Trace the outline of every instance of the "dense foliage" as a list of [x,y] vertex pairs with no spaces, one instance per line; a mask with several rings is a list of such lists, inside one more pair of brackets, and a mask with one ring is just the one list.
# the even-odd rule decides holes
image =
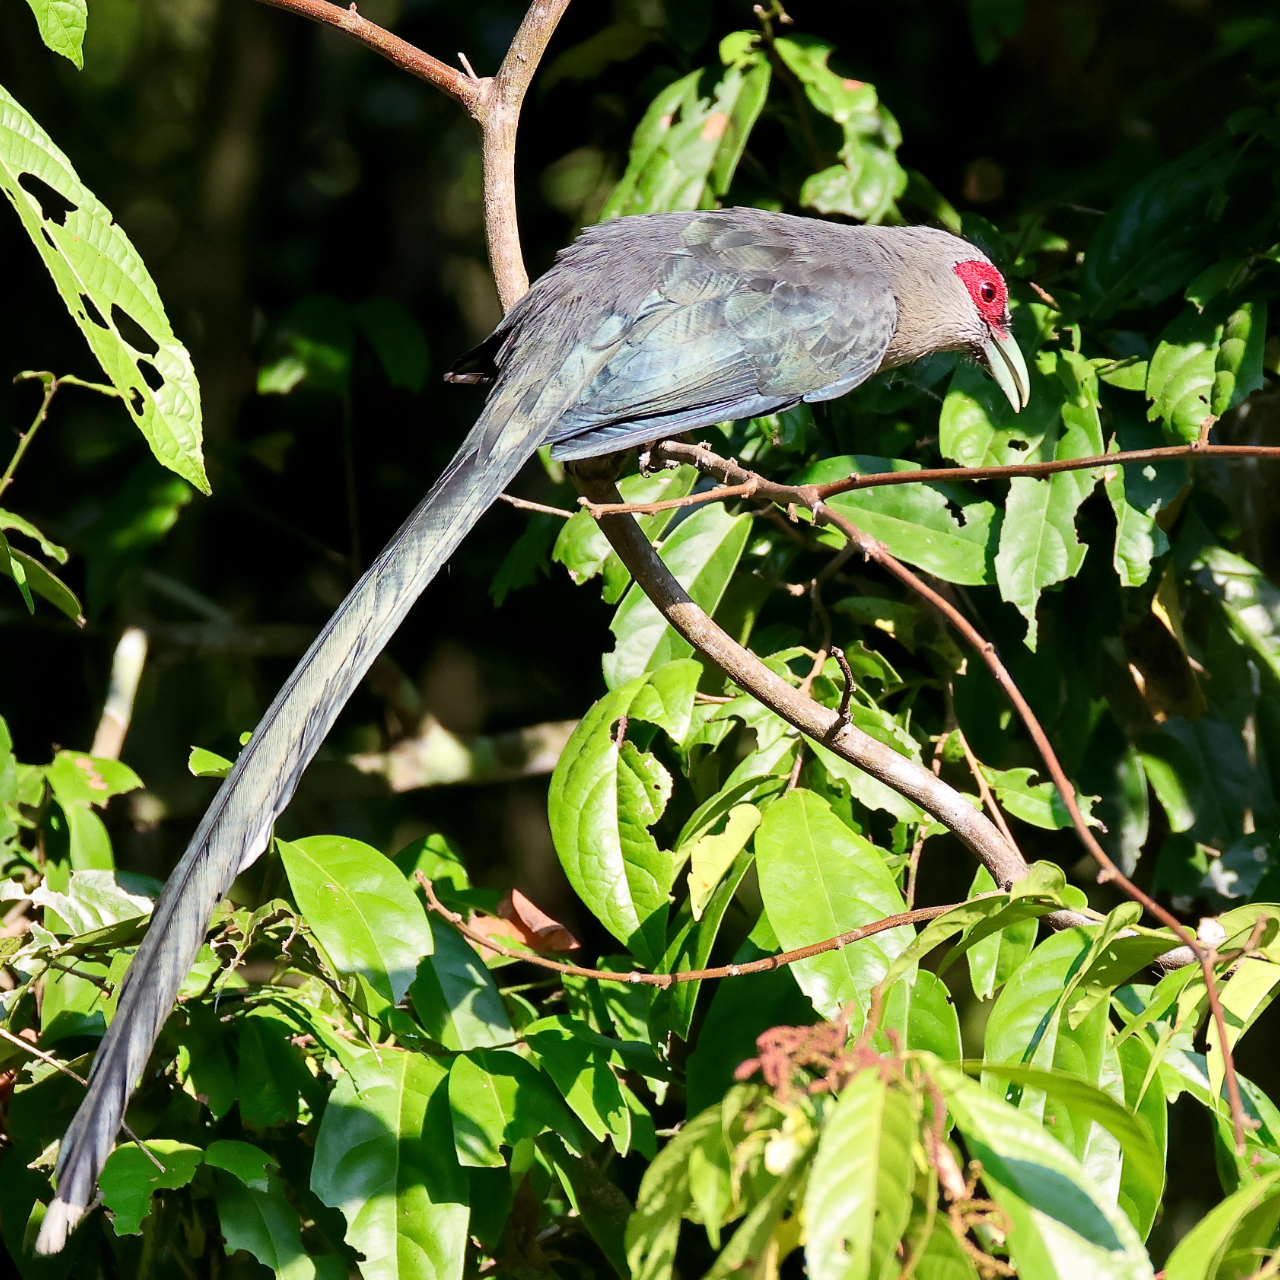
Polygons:
[[[92,699],[7,683],[0,732],[3,1245],[23,1277],[263,1274],[288,1277],[695,1276],[919,1277],[1239,1277],[1273,1273],[1280,1218],[1280,1115],[1269,1006],[1280,981],[1280,736],[1280,593],[1261,464],[1186,458],[1035,478],[858,489],[832,504],[934,582],[989,635],[1046,727],[1109,854],[1210,942],[1251,1126],[1238,1153],[1201,969],[1151,967],[1177,940],[1094,876],[1032,745],[989,674],[930,611],[878,570],[840,555],[842,536],[743,499],[645,515],[641,526],[692,596],[778,673],[831,707],[847,692],[832,642],[850,662],[852,722],[974,797],[989,791],[1033,869],[1007,893],[923,812],[737,690],[664,624],[550,460],[532,466],[519,491],[564,514],[517,512],[432,600],[420,639],[455,608],[487,664],[439,656],[420,687],[389,661],[279,831],[273,849],[224,902],[143,1079],[93,1213],[61,1257],[32,1255],[60,1139],[159,883],[218,775],[276,676],[252,660],[296,653],[373,538],[392,525],[354,471],[361,426],[422,394],[439,330],[391,294],[322,295],[297,261],[267,273],[276,323],[261,321],[241,436],[222,358],[156,286],[127,235],[25,106],[0,90],[0,182],[51,279],[102,370],[37,333],[88,382],[32,374],[45,408],[0,482],[4,623],[50,648],[24,669],[48,673],[82,642],[97,668]],[[908,164],[908,149],[872,55],[834,43],[825,14],[619,2],[611,23],[590,11],[552,48],[542,92],[590,92],[600,135],[567,152],[526,117],[544,203],[531,208],[530,262],[592,218],[735,203],[875,222],[932,221],[967,234],[1005,271],[1034,386],[1021,416],[971,362],[949,355],[873,380],[840,401],[705,432],[716,450],[776,480],[1083,457],[1201,440],[1275,440],[1280,340],[1267,308],[1280,283],[1280,21],[1261,6],[1194,29],[1213,49],[1182,81],[1220,90],[1170,158],[1122,145],[1105,158],[1029,162],[1022,204],[1003,198],[1001,165],[979,157],[964,172]],[[566,919],[598,969],[671,973],[765,958],[917,906],[957,903],[948,913],[780,968],[665,988],[557,974],[477,948],[425,901],[420,872],[445,906],[519,954],[567,950]],[[38,765],[53,735],[89,736],[123,624],[142,626],[159,658],[120,759],[61,747]],[[1048,18],[1035,6],[974,0],[936,24],[975,76],[1033,45]],[[236,566],[200,574],[192,564],[205,470],[197,371],[204,383],[211,477],[255,528],[200,545]],[[476,852],[510,789],[547,810],[516,842],[551,834],[558,872],[528,853],[505,868]],[[47,47],[80,64],[84,4],[31,2]],[[1059,18],[1080,66],[1128,46],[1081,7]],[[483,713],[459,706],[484,669],[526,734],[477,736]],[[476,155],[464,150],[436,223],[474,235]],[[690,466],[642,476],[629,464],[623,496],[644,503],[710,487]],[[461,315],[481,330],[493,304],[461,252],[450,267]],[[379,459],[380,504],[410,485],[398,443]],[[1038,919],[1059,908],[1094,911],[1097,924],[1053,933]],[[486,784],[475,800],[412,802],[460,779]],[[297,525],[318,474],[331,519]],[[37,452],[76,401],[62,460]],[[308,555],[283,576],[271,540],[290,539]],[[513,634],[506,669],[486,649],[493,628]],[[529,781],[540,751],[557,759],[545,792]],[[300,471],[303,444],[347,465]],[[409,112],[388,87],[361,109]],[[340,199],[344,152],[320,173]]]

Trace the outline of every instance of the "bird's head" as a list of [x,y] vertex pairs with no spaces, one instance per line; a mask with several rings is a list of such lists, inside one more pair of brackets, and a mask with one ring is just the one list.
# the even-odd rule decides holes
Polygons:
[[1022,352],[1012,334],[1006,282],[995,266],[983,257],[967,257],[955,263],[952,270],[961,283],[976,315],[969,345],[970,352],[984,366],[1006,395],[1016,413],[1027,406],[1030,389],[1028,371]]
[[1027,406],[1030,389],[1027,365],[1012,333],[1007,284],[999,271],[977,247],[957,236],[939,229],[923,227],[861,227],[854,232],[878,245],[897,303],[897,325],[881,367],[890,369],[940,351],[962,351],[977,359],[996,381],[1016,412]]

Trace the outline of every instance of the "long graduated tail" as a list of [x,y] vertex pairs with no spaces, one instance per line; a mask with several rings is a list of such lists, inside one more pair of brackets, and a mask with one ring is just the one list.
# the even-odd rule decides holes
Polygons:
[[304,771],[344,705],[414,602],[486,509],[534,451],[541,437],[534,431],[507,428],[495,439],[492,402],[446,471],[348,595],[284,685],[227,777],[159,898],[149,928],[125,978],[115,1016],[96,1054],[85,1096],[63,1140],[57,1165],[58,1191],[44,1218],[37,1244],[38,1253],[58,1253],[88,1206],[99,1174],[120,1129],[127,1101],[203,940],[212,911],[239,872],[264,852],[271,826],[289,802]]

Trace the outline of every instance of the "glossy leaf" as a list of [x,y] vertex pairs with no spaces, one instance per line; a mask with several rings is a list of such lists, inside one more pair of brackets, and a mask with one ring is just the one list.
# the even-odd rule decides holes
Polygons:
[[[856,927],[905,910],[901,896],[878,848],[853,832],[833,814],[825,801],[813,793],[797,788],[770,806],[754,839],[761,894],[771,924],[783,949],[791,949],[826,940]],[[795,978],[823,1016],[834,1019],[847,1004],[860,1010],[870,989],[884,977],[893,958],[911,942],[914,935],[906,926],[794,964]]]
[[512,1042],[514,1034],[493,977],[469,942],[436,915],[429,922],[434,944],[432,953],[421,960],[409,993],[414,1009],[428,1034],[449,1050],[468,1050]]
[[[1020,476],[1011,480],[995,565],[1002,598],[1015,605],[1027,620],[1026,644],[1034,651],[1037,640],[1036,610],[1042,590],[1078,574],[1087,550],[1076,535],[1075,514],[1096,483],[1099,474],[1091,471],[1069,471],[1041,479]],[[1045,372],[1055,375],[1061,384],[1063,431],[1051,455],[1059,460],[1103,454],[1096,373],[1082,357],[1070,352],[1061,352],[1056,359],[1044,357]]]
[[[24,599],[35,593],[79,626],[83,626],[85,622],[82,606],[74,592],[55,574],[34,558],[8,544],[0,533],[0,572],[11,578],[23,593]],[[34,611],[28,598],[29,610]]]
[[825,1122],[810,1171],[804,1199],[807,1273],[815,1280],[841,1280],[850,1275],[883,1279],[897,1261],[896,1247],[909,1218],[915,1173],[912,1151],[919,1125],[906,1094],[887,1085],[874,1069],[860,1072],[844,1090]]
[[1105,1280],[1150,1280],[1154,1270],[1130,1221],[1088,1177],[1068,1151],[1033,1119],[965,1078],[958,1070],[939,1065],[933,1072],[971,1155],[982,1162],[984,1183],[1010,1220],[1008,1247],[1019,1274],[1027,1280],[1072,1280],[1087,1274]]
[[423,907],[395,865],[375,849],[359,841],[319,835],[291,843],[277,842],[294,897],[338,972],[361,974],[385,999],[398,1003],[412,984],[420,957],[432,953],[433,941]]
[[444,1066],[428,1056],[382,1046],[379,1065],[366,1064],[360,1087],[348,1074],[339,1078],[326,1105],[317,1137],[310,1186],[323,1203],[341,1210],[347,1223],[346,1241],[365,1257],[359,1266],[364,1280],[462,1280],[469,1216],[467,1178],[454,1157]]
[[[21,105],[0,87],[0,183],[47,268],[64,303],[157,459],[204,493],[210,492],[203,465],[200,396],[189,353],[174,335],[158,293],[144,263],[112,215],[81,182],[67,158]],[[46,214],[40,196],[49,187],[70,211]],[[64,0],[57,12],[65,16],[74,5]]]
[[634,133],[626,173],[605,204],[600,220],[633,214],[713,207],[715,198],[726,193],[751,130],[764,104],[770,81],[770,66],[753,33],[739,32],[726,37],[719,48],[724,69],[710,86],[707,71],[697,70],[672,83],[655,98]]
[[250,1190],[266,1193],[269,1189],[268,1168],[278,1167],[278,1163],[253,1144],[233,1139],[220,1139],[211,1143],[205,1151],[205,1164],[230,1173],[242,1184]]
[[1244,1186],[1217,1205],[1184,1236],[1168,1259],[1164,1273],[1164,1280],[1207,1280],[1218,1275],[1218,1269],[1230,1245],[1232,1236],[1248,1214],[1261,1204],[1279,1194],[1275,1185],[1280,1176],[1280,1172],[1272,1172]]
[[648,829],[664,811],[670,781],[657,759],[626,741],[618,743],[618,726],[631,717],[664,727],[677,740],[687,727],[700,666],[683,660],[635,678],[606,695],[583,716],[560,757],[548,791],[549,818],[556,849],[571,885],[604,926],[646,963],[655,963],[663,948],[668,896],[683,859],[661,850]]
[[[113,1228],[117,1236],[141,1234],[141,1221],[151,1212],[153,1191],[162,1188],[175,1189],[189,1184],[203,1159],[203,1153],[198,1147],[168,1139],[156,1139],[145,1142],[146,1152],[131,1143],[118,1147],[108,1159],[99,1178],[99,1186],[104,1202],[113,1213]],[[154,1156],[160,1167],[149,1158],[147,1152]]]
[[83,44],[87,22],[87,6],[85,0],[27,0],[36,19],[41,38],[48,48],[65,57],[79,69],[83,69]]
[[[1029,918],[992,933],[972,944],[967,952],[970,979],[976,998],[986,1000],[1005,984],[1032,951],[1039,926],[1036,918]],[[980,866],[970,886],[969,897],[994,890],[995,882],[985,867]]]
[[[679,524],[659,548],[660,558],[697,605],[713,615],[736,568],[752,526],[749,516],[730,517],[720,504],[704,506]],[[606,684],[614,690],[632,678],[692,653],[692,646],[669,626],[654,604],[633,583],[623,598],[609,627],[617,639],[614,650],[602,659]]]
[[462,1166],[505,1167],[507,1162],[499,1148],[513,1146],[550,1128],[574,1150],[582,1150],[582,1140],[577,1124],[546,1075],[526,1059],[513,1052],[481,1051],[459,1055],[454,1061],[450,1071],[448,1090],[457,1158]]
[[299,1214],[288,1202],[284,1184],[278,1175],[272,1173],[262,1189],[250,1186],[227,1173],[220,1173],[217,1179],[217,1205],[219,1222],[228,1254],[241,1250],[248,1252],[280,1280],[313,1280],[317,1275],[316,1264],[302,1246]]
[[1124,306],[1162,301],[1188,281],[1206,263],[1206,253],[1198,235],[1210,217],[1210,204],[1238,163],[1233,143],[1224,138],[1201,147],[1160,168],[1130,188],[1103,219],[1087,247],[1084,265],[1082,301],[1097,319],[1104,319]]
[[[876,487],[837,495],[828,502],[862,529],[885,544],[893,555],[948,581],[969,585],[994,582],[993,558],[1000,528],[1000,516],[992,504],[975,499],[971,493],[951,486],[910,484]],[[915,464],[864,456],[842,456],[825,460],[802,475],[803,483],[823,483],[856,474],[917,469]],[[830,528],[819,531],[819,538],[830,545],[844,546],[844,537]],[[952,508],[959,508],[963,519],[958,519]]]
[[881,1020],[881,1030],[896,1030],[902,1046],[910,1050],[927,1051],[948,1062],[958,1062],[962,1056],[961,1032],[958,1011],[944,982],[929,970],[917,970],[914,982],[902,981],[893,983],[886,992]]
[[625,1155],[630,1150],[632,1131],[631,1114],[610,1064],[610,1051],[593,1037],[588,1026],[570,1018],[543,1018],[525,1028],[523,1035],[537,1055],[544,1070],[583,1125],[598,1140],[611,1139],[620,1155]]

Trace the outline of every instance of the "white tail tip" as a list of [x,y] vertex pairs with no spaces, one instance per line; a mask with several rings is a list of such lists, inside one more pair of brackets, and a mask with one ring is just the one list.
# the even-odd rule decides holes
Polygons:
[[34,1251],[40,1255],[49,1255],[61,1252],[65,1246],[68,1238],[83,1215],[83,1209],[72,1206],[60,1198],[55,1198],[48,1207],[44,1216]]

